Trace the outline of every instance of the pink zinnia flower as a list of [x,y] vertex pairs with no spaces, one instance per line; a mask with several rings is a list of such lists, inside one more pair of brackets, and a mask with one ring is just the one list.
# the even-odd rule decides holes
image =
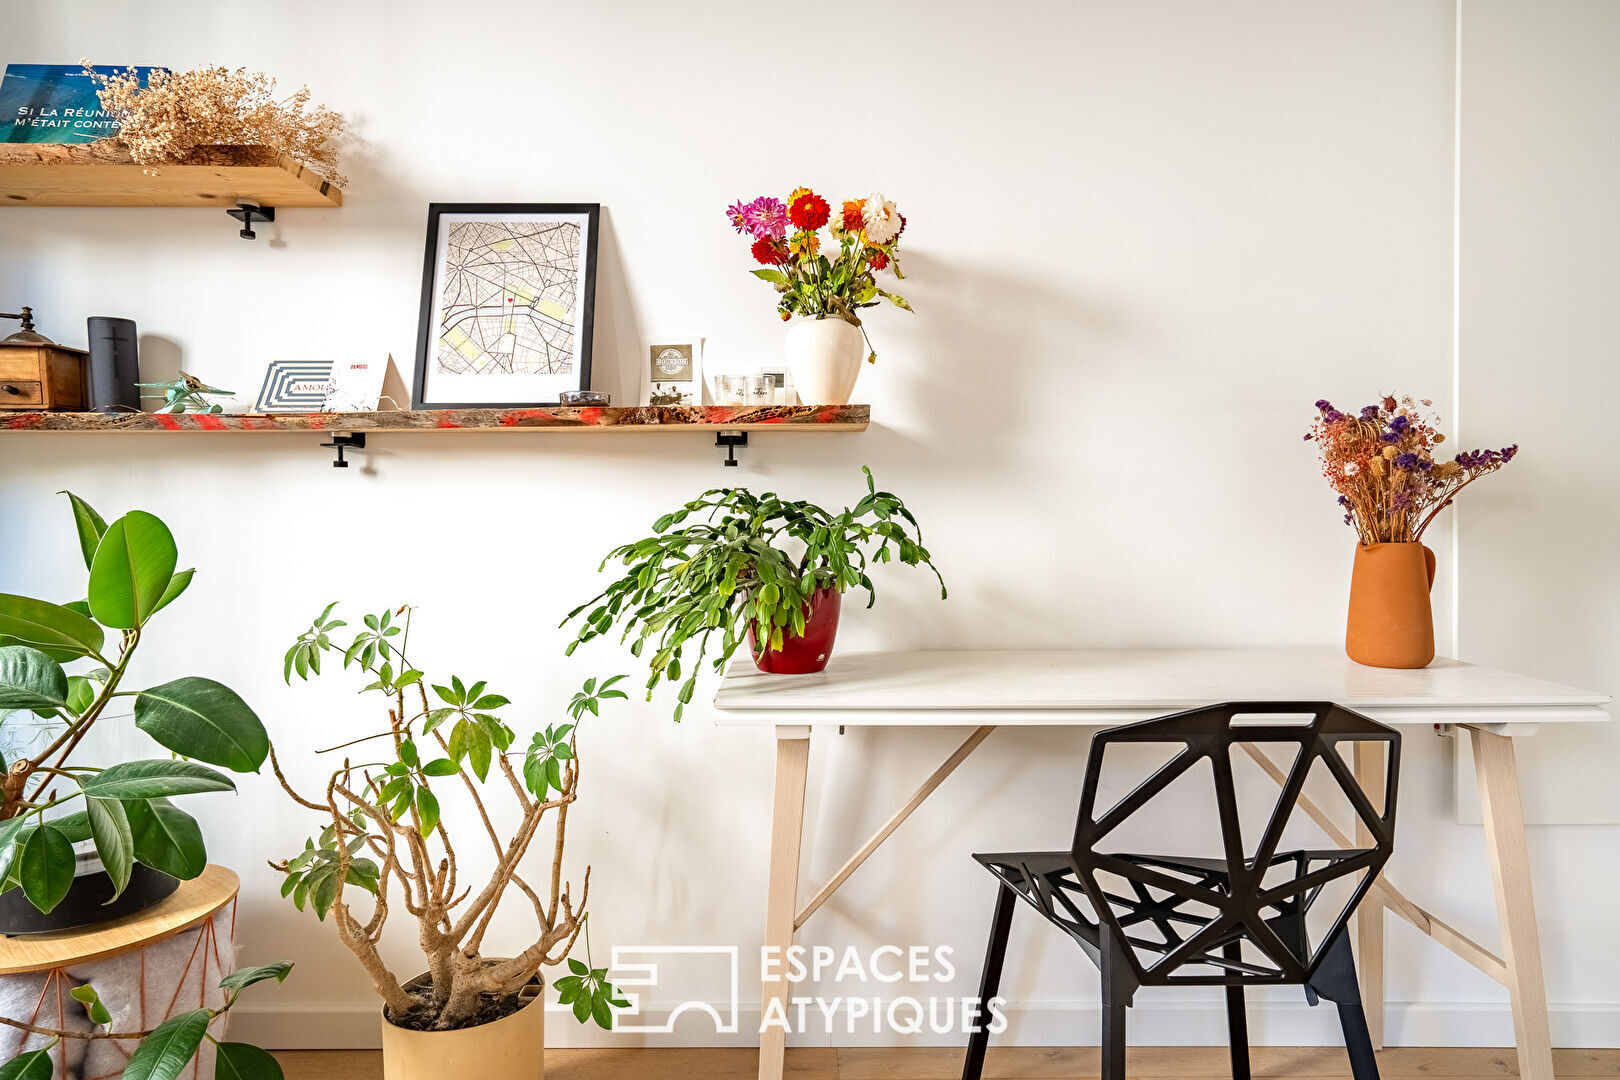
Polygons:
[[739,200],[726,209],[727,218],[740,234],[750,232],[747,220],[748,207],[740,200]]
[[744,219],[748,229],[756,239],[780,239],[785,236],[787,225],[787,213],[785,205],[779,200],[771,197],[759,197],[743,209]]

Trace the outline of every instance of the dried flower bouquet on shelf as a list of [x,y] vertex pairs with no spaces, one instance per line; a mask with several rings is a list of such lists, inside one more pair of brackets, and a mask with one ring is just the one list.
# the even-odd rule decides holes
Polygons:
[[1387,396],[1353,414],[1341,412],[1325,399],[1315,402],[1319,414],[1304,439],[1315,442],[1321,456],[1323,473],[1338,496],[1345,523],[1355,528],[1361,544],[1419,542],[1426,528],[1466,485],[1511,461],[1518,451],[1517,443],[1498,450],[1483,449],[1464,452],[1445,462],[1435,460],[1434,451],[1446,438],[1436,429],[1437,417],[1426,410],[1433,402]]
[[88,61],[80,61],[100,88],[98,95],[103,108],[119,121],[117,140],[123,143],[136,163],[152,168],[179,161],[198,146],[231,145],[268,147],[285,154],[340,187],[347,181],[338,171],[337,143],[344,129],[343,116],[324,106],[310,107],[307,87],[278,100],[275,79],[267,74],[218,66],[177,73],[154,70],[144,88],[134,67],[114,76],[97,75]]

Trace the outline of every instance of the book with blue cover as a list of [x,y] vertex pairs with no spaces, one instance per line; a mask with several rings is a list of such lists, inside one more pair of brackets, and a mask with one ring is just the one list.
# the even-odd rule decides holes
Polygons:
[[[80,144],[117,134],[118,123],[101,107],[96,84],[82,65],[8,64],[0,84],[0,142]],[[128,69],[115,66],[97,66],[92,69],[97,75],[115,75]],[[139,84],[144,87],[157,67],[137,67]]]

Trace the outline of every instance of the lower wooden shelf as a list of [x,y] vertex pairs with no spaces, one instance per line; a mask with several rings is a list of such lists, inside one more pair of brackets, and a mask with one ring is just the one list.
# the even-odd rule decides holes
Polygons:
[[576,407],[392,411],[337,413],[272,414],[0,412],[0,434],[56,432],[103,433],[111,432],[190,433],[539,431],[562,432],[633,431],[637,432],[742,431],[860,432],[869,427],[869,405],[809,405],[805,406],[684,406]]

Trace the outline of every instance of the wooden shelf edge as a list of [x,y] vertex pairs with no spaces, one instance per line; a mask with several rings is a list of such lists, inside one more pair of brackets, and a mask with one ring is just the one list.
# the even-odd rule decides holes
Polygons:
[[205,414],[22,412],[0,414],[0,434],[57,432],[214,433],[533,431],[550,432],[662,432],[734,430],[753,431],[858,432],[869,427],[869,405],[814,405],[810,406],[654,406],[436,410],[279,414]]
[[292,208],[333,208],[342,206],[343,190],[283,153],[265,146],[213,146],[196,148],[182,160],[153,167],[150,173],[132,160],[126,148],[114,140],[74,145],[0,142],[0,206],[73,206],[228,207],[238,198],[254,199],[265,205]]

